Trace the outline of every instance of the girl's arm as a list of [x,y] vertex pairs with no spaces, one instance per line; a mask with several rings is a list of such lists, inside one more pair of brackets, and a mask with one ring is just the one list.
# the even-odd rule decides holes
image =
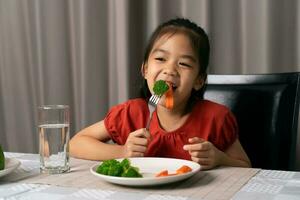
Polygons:
[[104,160],[123,157],[123,153],[122,146],[104,143],[111,139],[105,127],[103,120],[99,122],[94,124],[82,130],[75,135],[70,141],[70,154],[75,157],[84,159],[95,160]]
[[220,151],[219,165],[223,165],[237,167],[251,167],[251,162],[243,148],[238,139],[236,139],[236,141],[224,152]]
[[139,129],[135,131],[130,133],[124,145],[108,144],[107,141],[111,139],[109,134],[104,124],[104,121],[100,121],[82,130],[73,137],[70,142],[70,154],[75,157],[84,159],[93,160],[104,160],[120,158],[129,157],[135,157],[144,156],[144,152],[147,150],[148,139],[150,135],[149,132],[144,129]]

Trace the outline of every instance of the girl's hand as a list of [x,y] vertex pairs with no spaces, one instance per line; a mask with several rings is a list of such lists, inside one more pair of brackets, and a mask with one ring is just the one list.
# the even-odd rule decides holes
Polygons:
[[219,165],[222,153],[222,152],[215,147],[212,143],[203,139],[196,137],[192,138],[189,138],[189,143],[192,143],[183,146],[183,149],[188,151],[191,156],[191,159],[201,165],[201,169],[209,169],[214,168],[214,167]]
[[148,143],[150,136],[149,132],[144,128],[142,128],[130,133],[123,148],[124,152],[124,157],[143,157],[145,152],[146,152]]

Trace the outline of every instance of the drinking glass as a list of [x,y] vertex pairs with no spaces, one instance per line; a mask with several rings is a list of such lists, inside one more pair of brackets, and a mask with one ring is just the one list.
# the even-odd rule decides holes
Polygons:
[[69,105],[45,105],[38,107],[38,121],[39,143],[40,165],[40,169],[42,173],[56,174],[66,172],[70,170],[69,161],[69,148],[70,114]]

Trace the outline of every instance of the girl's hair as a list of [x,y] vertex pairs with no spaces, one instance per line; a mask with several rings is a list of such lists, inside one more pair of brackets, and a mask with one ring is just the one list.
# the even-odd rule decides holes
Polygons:
[[[181,18],[175,18],[177,19],[172,19],[162,24],[153,32],[151,36],[148,44],[146,47],[143,62],[145,65],[148,61],[149,56],[156,41],[157,41],[163,36],[167,34],[173,35],[177,33],[184,33],[190,40],[193,50],[199,61],[199,74],[206,82],[207,72],[206,72],[208,65],[209,59],[210,47],[208,37],[204,30],[196,24],[187,19]],[[197,91],[193,89],[188,105],[193,105],[198,99],[203,99],[203,94],[205,89],[205,85],[199,90]],[[145,99],[150,98],[151,94],[148,88],[146,80],[144,78],[140,92],[140,96]]]

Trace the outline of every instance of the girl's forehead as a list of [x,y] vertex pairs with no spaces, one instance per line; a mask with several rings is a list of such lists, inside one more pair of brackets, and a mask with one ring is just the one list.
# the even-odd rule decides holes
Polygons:
[[191,41],[189,37],[185,34],[181,32],[177,32],[179,33],[166,33],[158,37],[154,43],[152,49],[152,51],[157,48],[163,45],[171,39],[173,39],[177,36],[182,36],[183,40],[185,39],[188,43],[188,46],[192,49]]
[[[188,36],[188,35],[181,32],[178,32],[174,33],[166,33],[160,36],[154,43],[152,49],[150,53],[151,54],[155,52],[161,52],[156,50],[159,50],[174,51],[180,54],[187,55],[194,57],[194,60],[198,60],[197,54],[191,42],[191,40]],[[171,42],[169,41],[172,40]]]

